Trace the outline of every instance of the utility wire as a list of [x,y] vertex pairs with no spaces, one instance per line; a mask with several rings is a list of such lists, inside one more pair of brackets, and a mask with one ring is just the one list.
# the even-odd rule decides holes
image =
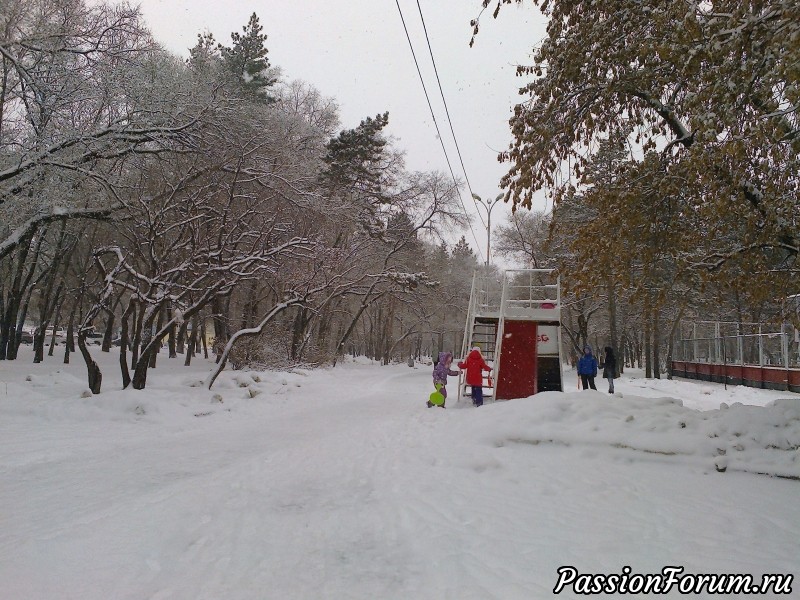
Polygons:
[[[456,188],[462,209],[468,218],[468,215],[456,178],[451,165],[435,115],[430,99],[413,46],[407,26],[398,0],[395,0],[409,45],[417,71],[429,108],[445,158]],[[481,255],[483,255],[478,240],[471,223],[468,222],[471,233],[476,244],[476,248]]]
[[443,90],[435,60],[421,7],[419,0],[416,0],[416,2],[426,39],[438,86],[445,110],[450,129],[454,142],[467,186],[472,196],[476,206],[476,211],[485,229],[487,227],[478,208],[474,195],[475,195],[470,183],[457,140],[456,136]]

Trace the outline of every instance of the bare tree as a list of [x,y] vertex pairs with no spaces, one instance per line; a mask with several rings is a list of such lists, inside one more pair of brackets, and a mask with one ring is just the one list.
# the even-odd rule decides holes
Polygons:
[[188,97],[187,91],[173,84],[177,61],[159,49],[144,26],[138,9],[123,4],[114,6],[80,0],[9,0],[0,14],[0,28],[5,34],[0,42],[4,83],[0,103],[0,260],[48,223],[79,218],[106,219],[123,205],[120,188],[125,182],[124,162],[129,155],[160,154],[177,141],[184,142],[196,126],[203,107],[194,110],[187,102],[175,102],[176,97]]

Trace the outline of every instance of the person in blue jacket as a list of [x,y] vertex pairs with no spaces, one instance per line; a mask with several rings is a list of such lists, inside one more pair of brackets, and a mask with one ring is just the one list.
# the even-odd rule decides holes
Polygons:
[[585,390],[590,388],[596,391],[595,380],[594,382],[598,369],[598,364],[596,359],[592,354],[592,349],[588,344],[584,349],[584,354],[579,360],[577,370],[577,374],[581,377],[582,385],[582,389]]

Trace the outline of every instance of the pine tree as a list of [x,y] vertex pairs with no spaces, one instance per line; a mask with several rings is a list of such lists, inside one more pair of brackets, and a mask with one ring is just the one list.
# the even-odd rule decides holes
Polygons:
[[440,245],[434,249],[428,262],[431,266],[432,272],[439,273],[439,278],[442,274],[447,272],[448,265],[450,256],[448,247],[446,242],[442,241]]
[[347,129],[328,142],[327,151],[323,159],[326,165],[321,178],[334,195],[347,196],[372,214],[379,205],[388,204],[391,200],[390,189],[394,183],[395,167],[393,159],[386,150],[386,139],[381,131],[389,122],[389,113],[385,112],[373,118],[367,117],[354,129]]
[[391,182],[386,166],[385,149],[387,142],[381,131],[388,123],[388,111],[373,118],[367,117],[354,129],[343,131],[329,142],[324,160],[326,165],[322,175],[323,181],[333,188],[334,192],[358,195],[371,203],[387,203],[386,189]]
[[454,246],[452,252],[452,257],[455,259],[463,259],[474,258],[474,252],[466,241],[465,237],[466,236],[462,235],[458,242]]
[[398,212],[390,215],[387,224],[387,229],[390,233],[392,238],[403,239],[417,238],[416,231],[416,226],[406,212]]
[[270,64],[267,58],[268,51],[266,45],[267,35],[261,33],[263,28],[259,23],[259,18],[253,12],[247,25],[243,27],[243,34],[231,32],[232,45],[230,48],[222,45],[218,46],[225,66],[233,75],[246,95],[268,102],[274,102],[275,98],[269,94],[268,89],[276,83],[276,78],[270,76]]
[[[466,308],[470,298],[470,292],[474,274],[478,264],[475,253],[467,242],[463,234],[458,242],[453,246],[449,263],[449,271],[444,279],[446,283],[441,293],[450,299],[450,319],[447,324],[451,331],[459,331],[463,326],[463,318],[466,313]],[[453,347],[459,346],[461,342],[456,342]]]
[[190,55],[186,62],[191,69],[196,72],[203,72],[212,65],[218,62],[220,58],[219,49],[212,33],[208,32],[197,35],[197,42],[195,46],[189,50]]
[[396,244],[404,244],[403,250],[396,255],[398,265],[411,272],[416,272],[424,270],[423,247],[417,236],[418,228],[409,215],[404,212],[395,212],[388,217],[386,230],[387,238]]

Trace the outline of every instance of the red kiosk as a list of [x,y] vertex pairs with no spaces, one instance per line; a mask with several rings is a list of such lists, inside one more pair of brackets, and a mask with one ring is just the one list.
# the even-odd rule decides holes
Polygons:
[[[475,273],[473,282],[462,350],[464,357],[472,346],[480,347],[486,361],[493,367],[492,380],[488,376],[484,379],[485,395],[500,400],[527,397],[542,391],[562,391],[561,333],[560,328],[560,280],[555,270],[530,269],[504,270],[498,279]],[[462,376],[459,380],[459,397],[470,392]]]

